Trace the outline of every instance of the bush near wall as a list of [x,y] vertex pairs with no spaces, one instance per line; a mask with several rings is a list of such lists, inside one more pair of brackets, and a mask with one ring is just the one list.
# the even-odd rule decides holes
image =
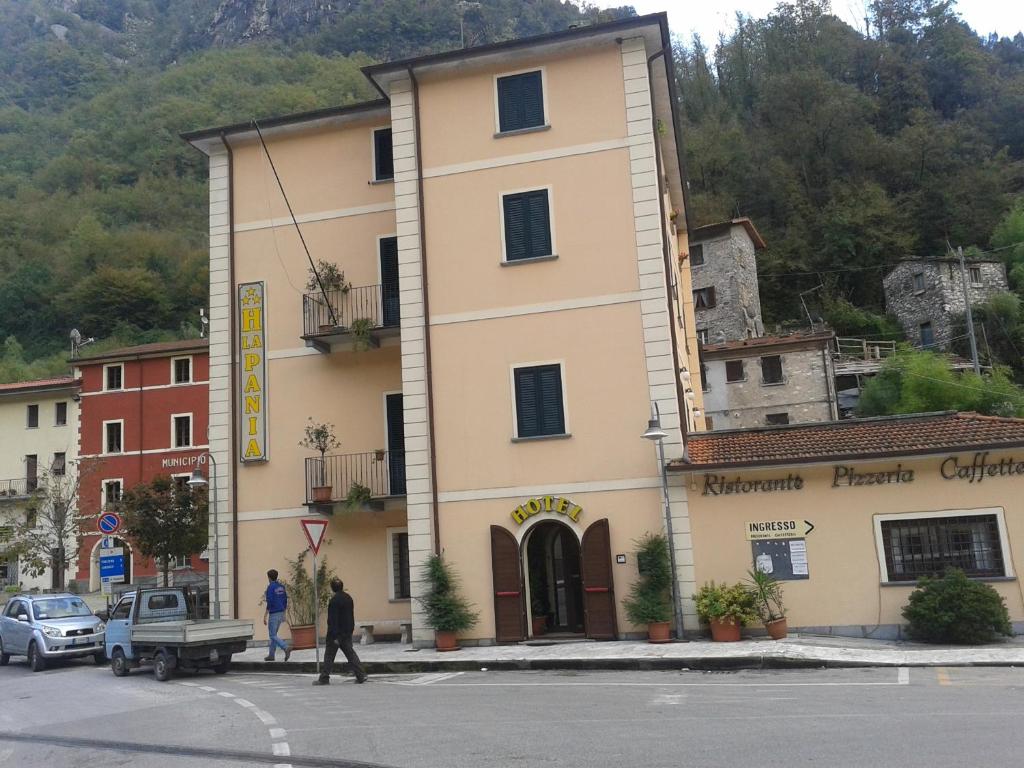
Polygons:
[[990,585],[971,580],[960,569],[948,569],[942,577],[924,577],[919,580],[918,587],[912,594],[902,612],[904,618],[909,622],[908,631],[912,638],[931,643],[978,644],[995,641],[1001,635],[1010,636],[1012,632],[1008,613],[1003,599]]

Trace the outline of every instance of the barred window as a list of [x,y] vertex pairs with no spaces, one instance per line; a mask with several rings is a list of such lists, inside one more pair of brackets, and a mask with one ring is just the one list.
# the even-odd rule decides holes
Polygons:
[[1006,575],[997,516],[992,514],[887,520],[881,521],[881,533],[889,582],[915,581],[922,576],[940,575],[948,568],[959,568],[972,577],[1001,577]]

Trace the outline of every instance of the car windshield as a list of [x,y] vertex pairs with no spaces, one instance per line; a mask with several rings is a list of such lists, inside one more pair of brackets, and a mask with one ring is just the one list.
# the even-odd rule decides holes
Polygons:
[[36,619],[54,619],[89,616],[93,613],[81,598],[52,598],[50,599],[37,600],[33,602],[33,609]]

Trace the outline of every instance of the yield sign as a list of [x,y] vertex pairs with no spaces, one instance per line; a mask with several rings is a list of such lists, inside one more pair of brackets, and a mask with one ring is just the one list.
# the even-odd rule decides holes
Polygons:
[[327,521],[319,519],[300,519],[303,530],[314,556],[317,555],[327,529]]

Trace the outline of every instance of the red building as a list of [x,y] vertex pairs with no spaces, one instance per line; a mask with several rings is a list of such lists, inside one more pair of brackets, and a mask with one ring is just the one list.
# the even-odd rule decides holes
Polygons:
[[[207,448],[209,355],[207,339],[197,339],[141,345],[104,352],[74,360],[75,375],[82,380],[80,398],[79,455],[83,477],[79,495],[79,508],[84,515],[98,514],[104,506],[118,499],[123,491],[163,474],[185,481]],[[97,530],[83,537],[77,565],[77,579],[82,589],[100,590],[98,555],[101,536]],[[138,555],[130,541],[117,541],[114,546],[124,547],[126,583],[153,584],[161,570],[155,561]],[[207,583],[208,562],[198,553],[171,564],[175,583]]]

